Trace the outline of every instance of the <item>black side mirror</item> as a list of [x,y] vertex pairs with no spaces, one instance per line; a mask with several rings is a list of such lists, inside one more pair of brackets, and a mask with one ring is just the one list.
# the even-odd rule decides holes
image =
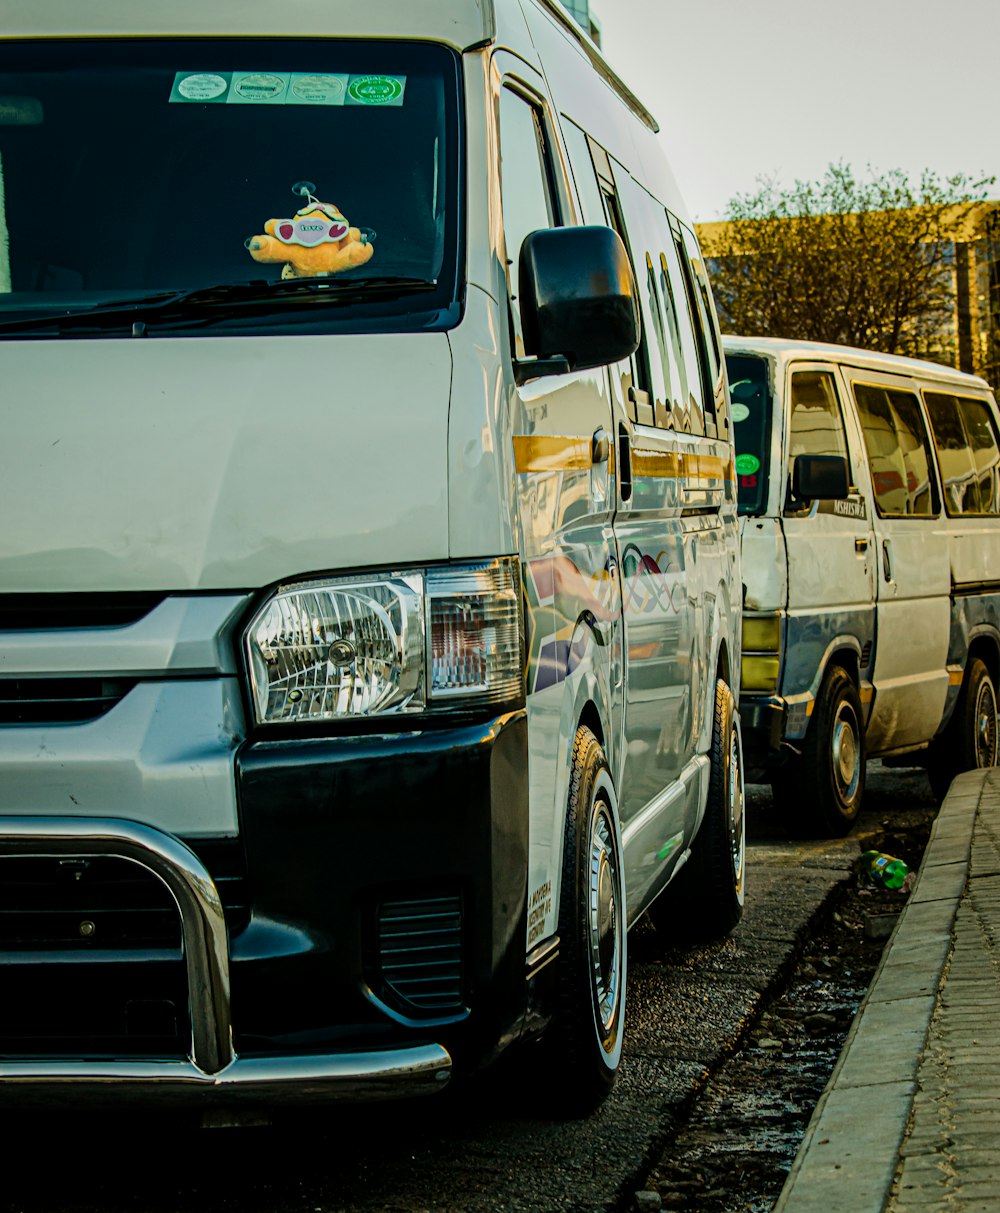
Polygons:
[[792,478],[792,493],[800,500],[845,500],[849,494],[849,473],[847,459],[841,456],[815,455],[799,455],[794,460]]
[[601,225],[547,229],[531,232],[522,243],[519,261],[520,314],[525,352],[538,360],[518,362],[514,375],[519,384],[539,375],[587,369],[616,362],[630,356],[638,347],[641,332],[636,287],[629,259],[619,235],[612,229]]

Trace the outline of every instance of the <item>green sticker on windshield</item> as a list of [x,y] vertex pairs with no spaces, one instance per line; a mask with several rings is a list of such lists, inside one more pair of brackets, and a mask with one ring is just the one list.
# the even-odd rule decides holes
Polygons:
[[737,456],[735,463],[736,470],[739,475],[751,475],[755,473],[759,470],[761,465],[758,457],[750,453],[744,453]]
[[747,419],[750,414],[750,410],[747,405],[739,402],[733,402],[731,406],[731,415],[734,422],[738,423]]
[[378,106],[401,106],[403,102],[406,76],[367,75],[369,76],[351,76],[347,92],[347,104]]

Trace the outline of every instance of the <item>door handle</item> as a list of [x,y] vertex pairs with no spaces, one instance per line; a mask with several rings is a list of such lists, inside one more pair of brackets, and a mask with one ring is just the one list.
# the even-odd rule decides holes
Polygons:
[[630,500],[632,493],[632,474],[629,436],[628,431],[623,423],[619,423],[618,436],[618,454],[617,458],[619,477],[619,489],[622,502]]
[[608,461],[610,452],[610,437],[604,428],[600,427],[594,433],[592,437],[592,463],[596,465]]
[[882,547],[882,562],[883,566],[884,580],[889,584],[892,580],[892,561],[890,543],[884,539]]

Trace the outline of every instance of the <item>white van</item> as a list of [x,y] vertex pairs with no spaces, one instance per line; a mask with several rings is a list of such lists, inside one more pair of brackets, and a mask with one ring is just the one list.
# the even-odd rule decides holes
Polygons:
[[928,767],[933,788],[942,797],[955,773],[997,763],[997,688],[1000,677],[1000,428],[994,397],[984,380],[940,365],[849,348],[782,340],[726,336],[724,342],[733,398],[742,536],[744,601],[741,709],[750,774],[773,782],[776,796],[790,815],[813,829],[847,832],[861,807],[867,758]]
[[4,393],[0,615],[0,857],[5,987],[0,1013],[0,1097],[95,1091],[361,1098],[441,1089],[453,1069],[471,1072],[522,1036],[545,1030],[563,1094],[580,1110],[609,1090],[622,1052],[628,927],[651,905],[672,928],[726,933],[739,919],[743,897],[743,788],[738,714],[741,600],[734,454],[720,341],[704,264],[649,115],[560,6],[550,0],[421,0],[373,5],[50,0],[34,6],[0,0],[0,355]]

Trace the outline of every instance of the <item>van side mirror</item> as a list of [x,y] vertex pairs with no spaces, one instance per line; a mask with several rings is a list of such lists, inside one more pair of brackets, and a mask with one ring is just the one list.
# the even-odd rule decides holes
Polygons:
[[636,287],[629,259],[620,237],[612,228],[603,226],[580,226],[538,230],[529,234],[522,244],[519,261],[520,311],[525,352],[538,360],[515,363],[515,380],[520,384],[536,376],[588,369],[613,363],[630,356],[638,348],[641,331]]
[[849,473],[847,459],[841,456],[815,455],[798,455],[793,462],[792,489],[794,496],[800,500],[833,500],[846,499],[849,494]]

